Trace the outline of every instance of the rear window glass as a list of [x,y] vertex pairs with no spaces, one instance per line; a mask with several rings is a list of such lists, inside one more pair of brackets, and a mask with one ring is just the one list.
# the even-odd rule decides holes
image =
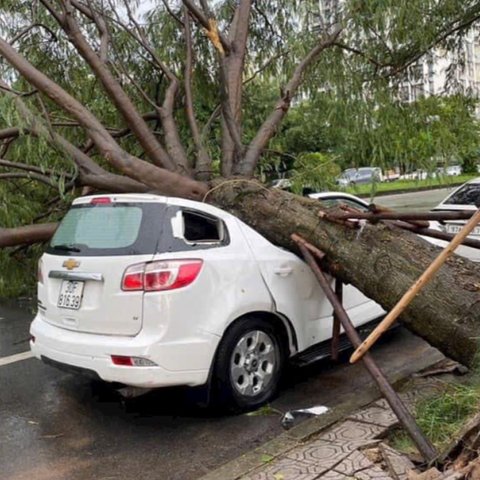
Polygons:
[[480,204],[480,184],[467,184],[455,193],[443,203],[447,204],[456,205],[475,205]]
[[135,255],[152,254],[156,252],[163,237],[171,237],[169,230],[164,230],[164,222],[166,222],[166,205],[160,203],[124,202],[125,203],[116,202],[111,204],[81,204],[73,205],[64,217],[50,243],[47,252],[56,255],[94,256]]
[[53,248],[59,245],[85,246],[89,248],[103,249],[108,248],[124,248],[132,245],[138,236],[143,213],[141,208],[134,206],[98,206],[92,207],[71,209],[64,218],[53,238],[51,244]]

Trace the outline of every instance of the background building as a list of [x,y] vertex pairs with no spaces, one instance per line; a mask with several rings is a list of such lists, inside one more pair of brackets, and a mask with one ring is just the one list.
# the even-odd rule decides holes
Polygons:
[[[412,102],[424,96],[452,94],[457,92],[480,97],[480,29],[477,25],[471,29],[465,37],[459,51],[455,54],[448,52],[441,48],[435,48],[410,67],[405,75],[405,79],[399,82],[398,93],[401,100],[407,102]],[[319,29],[326,29],[340,19],[342,14],[342,6],[346,0],[319,0],[320,14]],[[480,108],[476,113],[480,115]]]

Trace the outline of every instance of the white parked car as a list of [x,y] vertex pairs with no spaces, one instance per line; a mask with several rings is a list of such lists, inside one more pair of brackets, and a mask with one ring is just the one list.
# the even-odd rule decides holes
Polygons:
[[[480,207],[480,177],[469,181],[457,188],[433,209],[433,211],[446,211],[475,210]],[[454,234],[458,233],[467,220],[452,220],[445,222],[431,222],[431,228]],[[480,262],[480,249],[463,246],[459,246],[455,253],[466,257],[476,262]],[[480,240],[480,224],[473,231],[469,237]],[[447,242],[440,240],[429,240],[441,247],[447,246]]]
[[[204,203],[145,194],[123,194],[77,198],[60,225],[39,264],[38,279],[38,312],[31,326],[31,348],[36,357],[56,366],[94,375],[105,381],[146,388],[179,385],[211,385],[213,392],[225,402],[241,408],[253,408],[267,401],[275,394],[285,361],[292,357],[309,359],[322,356],[321,344],[332,337],[332,308],[307,264],[293,253],[277,247],[231,214]],[[348,284],[344,289],[344,305],[356,326],[375,320],[384,313],[381,307]]]
[[448,176],[458,176],[462,174],[462,167],[459,165],[450,165],[452,166],[447,166],[445,170],[445,174]]

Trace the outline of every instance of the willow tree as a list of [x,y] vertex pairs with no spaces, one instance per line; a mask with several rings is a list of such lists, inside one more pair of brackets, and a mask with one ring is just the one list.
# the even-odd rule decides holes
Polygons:
[[[248,0],[212,2],[191,0],[155,2],[142,17],[132,1],[106,0],[4,0],[0,6],[0,42],[2,107],[3,120],[0,179],[9,181],[4,190],[5,211],[18,211],[19,202],[37,196],[33,224],[0,229],[0,246],[5,247],[47,240],[54,230],[56,221],[63,198],[94,191],[125,192],[151,192],[213,203],[235,214],[277,244],[292,249],[291,233],[296,232],[326,252],[328,267],[344,281],[348,281],[389,309],[432,260],[436,250],[412,234],[400,233],[385,225],[368,225],[358,232],[320,218],[318,203],[280,191],[269,190],[255,181],[255,172],[295,98],[304,98],[313,90],[330,89],[344,96],[373,95],[378,85],[385,86],[434,47],[452,50],[480,17],[480,5],[474,0],[381,0],[354,0],[343,2],[341,11],[318,13],[318,1]],[[456,257],[446,265],[433,283],[413,303],[404,318],[408,326],[448,354],[468,364],[472,363],[480,330],[480,273],[477,266]],[[248,102],[265,83],[279,86],[271,105]],[[38,205],[38,200],[44,200],[44,211]]]

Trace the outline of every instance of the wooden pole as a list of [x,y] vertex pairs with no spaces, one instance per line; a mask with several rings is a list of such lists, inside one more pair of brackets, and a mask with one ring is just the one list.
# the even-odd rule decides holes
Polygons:
[[443,221],[452,220],[463,220],[470,219],[475,212],[470,210],[464,211],[440,211],[418,212],[405,212],[385,211],[377,213],[375,212],[353,212],[350,210],[344,213],[340,212],[323,212],[328,219],[337,221],[346,220],[362,219],[371,221],[388,220],[401,220],[408,221],[431,220]]
[[[363,361],[365,366],[396,415],[418,448],[419,451],[427,462],[430,462],[436,458],[437,454],[435,448],[424,435],[408,410],[402,402],[400,398],[388,381],[383,372],[378,366],[369,352],[364,356]],[[297,235],[292,237],[297,243],[307,263],[308,263],[332,306],[350,341],[355,348],[362,342],[343,306],[332,288],[328,279],[315,260],[311,252],[308,248],[309,244],[303,239]]]
[[[332,331],[331,352],[331,357],[333,361],[338,361],[339,355],[339,346],[340,332],[341,324],[337,313],[334,308],[333,321]],[[335,293],[340,303],[343,304],[343,283],[340,279],[336,278],[335,283]]]
[[386,330],[388,330],[398,317],[408,306],[413,299],[426,284],[428,284],[435,274],[456,249],[471,232],[480,221],[480,209],[478,209],[472,217],[430,265],[427,269],[409,289],[395,306],[376,328],[371,333],[367,338],[356,350],[352,355],[350,359],[350,363],[355,363],[370,349]]

